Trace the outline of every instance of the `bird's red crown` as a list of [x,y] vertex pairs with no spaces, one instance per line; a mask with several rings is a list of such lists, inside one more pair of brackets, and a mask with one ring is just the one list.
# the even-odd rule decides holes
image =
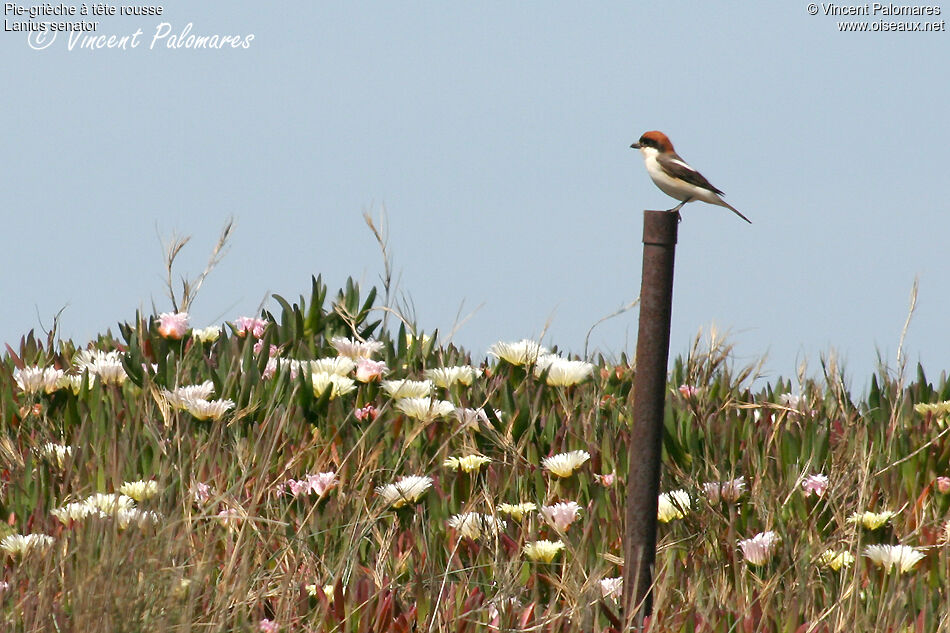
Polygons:
[[650,147],[654,147],[662,152],[674,152],[673,147],[668,137],[663,133],[659,131],[647,131],[640,137],[639,144]]

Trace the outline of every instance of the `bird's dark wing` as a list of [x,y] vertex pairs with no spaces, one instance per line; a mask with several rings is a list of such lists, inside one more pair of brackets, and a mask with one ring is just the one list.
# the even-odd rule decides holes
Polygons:
[[666,173],[672,177],[682,180],[691,184],[711,191],[717,194],[723,194],[723,192],[714,186],[701,174],[676,155],[662,154],[657,155],[657,162]]

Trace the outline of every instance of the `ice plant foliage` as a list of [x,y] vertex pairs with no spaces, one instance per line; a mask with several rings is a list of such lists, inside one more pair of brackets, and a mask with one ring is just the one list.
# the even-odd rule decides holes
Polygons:
[[923,551],[906,545],[887,545],[877,544],[866,546],[863,553],[872,563],[888,572],[895,571],[899,573],[906,573],[913,570],[916,566],[926,555]]
[[530,560],[536,562],[550,563],[562,549],[566,546],[562,541],[552,541],[543,539],[525,544],[523,551],[526,557]]
[[433,481],[431,477],[414,475],[402,477],[394,483],[377,487],[376,492],[383,500],[385,505],[397,508],[418,502],[421,498],[432,485]]
[[757,534],[750,539],[740,540],[738,544],[744,559],[750,564],[756,566],[760,566],[764,565],[770,561],[774,554],[775,549],[781,538],[772,530]]
[[570,452],[558,454],[546,458],[542,460],[542,467],[558,477],[565,478],[572,476],[576,470],[580,468],[591,456],[588,452],[581,450],[576,450]]
[[[385,316],[348,290],[323,307],[324,289],[316,289],[313,302],[281,303],[282,314],[199,330],[146,314],[85,345],[30,334],[10,346],[0,368],[1,557],[9,557],[0,578],[0,630],[42,628],[43,612],[88,618],[101,602],[130,622],[149,622],[155,630],[194,628],[207,621],[229,630],[257,630],[262,618],[279,631],[445,629],[607,631],[617,627],[614,600],[622,590],[625,448],[632,422],[633,368],[628,359],[591,364],[548,353],[535,341],[496,344],[489,363],[474,365],[464,349],[402,334],[416,326]],[[664,484],[673,490],[656,499],[661,556],[656,592],[667,628],[708,628],[726,622],[752,630],[793,630],[803,625],[862,631],[940,630],[948,596],[950,475],[941,432],[950,404],[929,402],[950,395],[950,381],[878,374],[868,396],[857,397],[842,383],[805,377],[761,387],[752,367],[733,372],[727,357],[698,350],[671,362],[664,423]],[[888,512],[863,512],[867,509],[908,508],[906,521]],[[201,425],[183,412],[227,421]],[[42,616],[23,623],[22,605]],[[143,603],[142,586],[159,588]],[[779,397],[794,389],[807,398]]]
[[689,495],[685,490],[678,490],[660,494],[658,500],[658,520],[663,523],[667,523],[673,520],[682,519],[691,507],[691,503]]
[[547,349],[542,347],[539,343],[526,339],[516,342],[498,342],[489,347],[489,354],[490,354],[513,365],[530,365],[536,363],[540,355],[549,353]]

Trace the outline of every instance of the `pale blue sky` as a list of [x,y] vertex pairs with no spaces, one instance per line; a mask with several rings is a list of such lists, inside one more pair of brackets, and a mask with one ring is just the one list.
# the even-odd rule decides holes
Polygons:
[[[633,2],[320,2],[308,3],[166,3],[161,18],[100,18],[99,34],[144,32],[138,50],[68,50],[64,36],[43,51],[30,50],[24,34],[0,32],[0,55],[4,61],[2,187],[4,269],[0,281],[0,335],[10,343],[64,306],[62,333],[81,341],[134,316],[137,307],[166,309],[159,235],[193,235],[178,272],[197,275],[226,218],[237,218],[230,252],[206,283],[192,312],[197,327],[251,313],[272,291],[291,298],[309,291],[309,275],[320,273],[336,288],[350,275],[373,285],[382,269],[381,258],[360,214],[386,207],[396,272],[423,328],[450,331],[457,315],[479,308],[454,339],[481,357],[493,341],[538,336],[550,320],[545,342],[581,354],[587,328],[637,295],[640,279],[642,208],[668,208],[672,202],[652,185],[632,144],[647,129],[665,130],[681,155],[706,175],[754,223],[748,226],[725,209],[697,203],[685,207],[677,256],[671,356],[685,352],[700,326],[731,331],[740,364],[767,354],[769,375],[792,375],[799,361],[837,348],[858,386],[865,385],[879,349],[892,365],[915,276],[920,278],[920,302],[905,347],[935,378],[950,356],[946,263],[950,77],[948,33],[838,33],[835,17],[808,16],[805,3]],[[161,21],[202,34],[255,35],[248,50],[148,49]],[[598,326],[592,347],[613,356],[635,348],[637,310]]]

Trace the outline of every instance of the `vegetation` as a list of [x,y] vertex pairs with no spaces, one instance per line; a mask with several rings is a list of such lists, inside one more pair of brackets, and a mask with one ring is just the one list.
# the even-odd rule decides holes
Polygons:
[[[0,364],[0,530],[10,535],[43,534],[52,539],[4,539],[0,625],[4,631],[607,631],[620,629],[616,580],[622,573],[622,522],[633,369],[628,358],[570,362],[524,342],[495,346],[488,360],[473,365],[470,353],[416,330],[351,282],[333,297],[319,278],[295,304],[275,296],[279,311],[227,324],[222,331],[176,328],[173,315],[140,316],[92,342],[83,355],[72,342],[27,334]],[[823,377],[760,383],[755,367],[735,368],[723,340],[697,341],[689,355],[674,362],[669,383],[662,482],[663,498],[652,631],[950,631],[945,517],[950,503],[950,456],[944,406],[918,406],[950,400],[948,380],[929,381],[921,367],[912,383],[881,369],[862,396],[855,397],[832,362],[823,365]],[[429,477],[397,489],[389,486],[408,476]],[[869,549],[875,544],[911,546],[913,550]],[[422,385],[387,383],[405,378]]]

